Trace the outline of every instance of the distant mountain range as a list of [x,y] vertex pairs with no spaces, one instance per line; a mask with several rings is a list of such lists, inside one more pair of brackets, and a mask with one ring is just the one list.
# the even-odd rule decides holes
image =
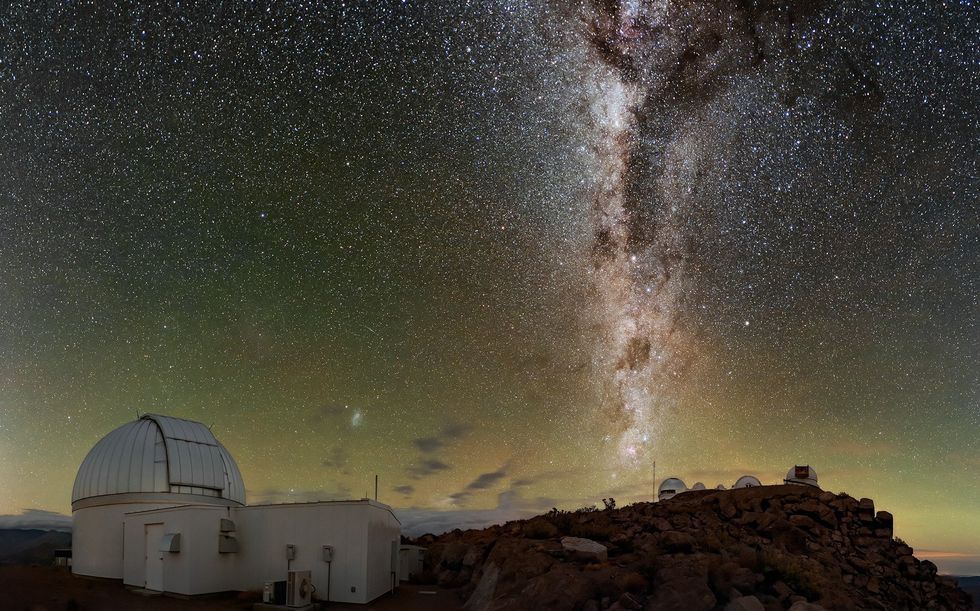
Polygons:
[[52,564],[54,559],[54,550],[71,547],[72,536],[70,532],[30,529],[0,529],[0,564]]
[[980,576],[956,576],[954,578],[960,588],[968,593],[972,596],[974,603],[974,609],[980,609]]

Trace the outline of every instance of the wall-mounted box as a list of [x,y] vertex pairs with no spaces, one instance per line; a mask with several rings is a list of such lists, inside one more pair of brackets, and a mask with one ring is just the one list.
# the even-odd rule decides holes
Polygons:
[[239,551],[238,540],[232,535],[221,533],[219,536],[219,547],[218,549],[219,553],[236,553]]
[[159,551],[166,552],[176,553],[180,551],[180,533],[166,533],[161,539]]

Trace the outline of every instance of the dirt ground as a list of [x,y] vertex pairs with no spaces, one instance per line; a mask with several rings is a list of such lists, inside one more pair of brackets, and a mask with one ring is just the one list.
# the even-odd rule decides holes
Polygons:
[[[74,577],[66,568],[4,565],[0,565],[0,611],[100,611],[104,610],[145,611],[189,610],[196,611],[251,611],[254,596],[229,594],[210,597],[186,599],[142,592],[125,587],[120,582]],[[323,609],[371,611],[458,611],[462,605],[454,593],[431,586],[402,585],[395,595],[386,595],[367,605],[332,603],[320,603]]]

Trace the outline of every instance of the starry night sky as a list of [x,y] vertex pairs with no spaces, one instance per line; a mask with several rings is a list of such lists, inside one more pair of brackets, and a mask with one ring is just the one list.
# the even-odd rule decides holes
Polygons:
[[162,412],[208,423],[241,465],[252,503],[370,496],[378,473],[381,499],[423,526],[455,525],[588,504],[613,494],[621,504],[650,498],[652,471],[714,486],[750,472],[774,483],[795,463],[814,465],[825,488],[871,498],[896,515],[896,534],[955,572],[980,573],[980,286],[980,49],[980,10],[970,2],[747,2],[477,0],[465,2],[45,2],[7,3],[0,20],[0,514],[36,509],[67,513],[76,466],[99,437],[141,413]]

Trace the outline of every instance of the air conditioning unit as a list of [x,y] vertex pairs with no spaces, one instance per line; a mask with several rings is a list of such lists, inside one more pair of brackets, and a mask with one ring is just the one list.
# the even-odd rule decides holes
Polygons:
[[290,607],[301,607],[311,604],[311,600],[313,588],[311,580],[311,570],[303,571],[288,571],[287,576],[286,605]]
[[264,583],[262,602],[270,604],[281,605],[285,604],[286,600],[286,581],[270,581]]

